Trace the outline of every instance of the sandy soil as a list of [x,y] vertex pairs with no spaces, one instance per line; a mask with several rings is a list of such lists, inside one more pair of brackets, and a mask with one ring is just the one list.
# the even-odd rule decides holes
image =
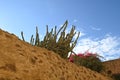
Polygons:
[[120,59],[117,59],[113,60],[107,61],[103,63],[106,69],[106,71],[108,74],[110,70],[111,74],[120,74]]
[[13,34],[11,34],[0,29],[0,80],[110,80],[110,78],[104,76],[98,73],[84,67],[80,66],[79,67],[72,63],[67,61],[67,60],[62,59],[60,56],[55,53],[51,51],[49,51],[43,48],[33,46],[28,43],[24,42],[17,37]]

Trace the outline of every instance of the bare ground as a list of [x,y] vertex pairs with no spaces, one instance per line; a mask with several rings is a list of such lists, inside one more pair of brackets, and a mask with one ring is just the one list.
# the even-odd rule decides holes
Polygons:
[[49,51],[43,48],[33,46],[28,43],[25,42],[21,40],[13,34],[11,34],[0,29],[0,80],[110,80],[110,78],[102,75],[98,73],[84,67],[80,66],[79,67],[72,63],[67,61],[67,60],[62,59],[60,56],[55,53],[51,51]]

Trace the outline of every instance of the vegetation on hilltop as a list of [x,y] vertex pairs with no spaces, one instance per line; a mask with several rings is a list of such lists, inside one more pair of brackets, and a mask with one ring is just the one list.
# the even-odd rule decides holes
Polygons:
[[[76,31],[75,33],[75,26],[72,26],[71,30],[69,31],[71,32],[66,33],[67,25],[68,25],[68,21],[65,21],[65,22],[61,28],[57,31],[57,27],[55,26],[54,30],[53,27],[49,33],[48,28],[48,26],[46,26],[46,33],[43,40],[41,42],[40,40],[37,26],[36,29],[36,38],[33,38],[33,34],[31,37],[30,44],[35,46],[42,47],[43,47],[49,50],[53,51],[58,54],[63,58],[66,59],[68,58],[68,54],[69,52],[73,52],[73,48],[75,47],[80,34],[80,32],[78,32],[78,35]],[[22,38],[24,42],[25,40],[23,34],[23,32],[21,32]],[[77,37],[73,39],[73,38],[75,35],[76,33],[77,35]]]
[[[77,37],[74,39],[76,33],[75,30],[75,26],[72,26],[72,27],[69,33],[66,33],[67,25],[68,25],[68,21],[65,21],[65,22],[61,28],[57,31],[57,27],[55,26],[54,30],[53,27],[49,33],[48,26],[46,26],[46,33],[43,40],[40,41],[38,30],[37,26],[36,29],[36,36],[34,39],[32,34],[30,42],[30,44],[34,46],[43,47],[49,50],[53,51],[61,56],[62,58],[67,59],[68,59],[68,54],[69,52],[74,53],[73,59],[73,63],[77,64],[78,65],[84,66],[91,69],[92,70],[99,72],[103,70],[103,66],[101,61],[98,56],[93,56],[95,55],[91,53],[89,54],[88,52],[86,56],[82,55],[83,56],[80,56],[73,52],[73,48],[76,46],[78,38],[79,38],[80,32],[78,32]],[[23,34],[23,32],[21,32],[22,38],[24,42],[25,40]]]

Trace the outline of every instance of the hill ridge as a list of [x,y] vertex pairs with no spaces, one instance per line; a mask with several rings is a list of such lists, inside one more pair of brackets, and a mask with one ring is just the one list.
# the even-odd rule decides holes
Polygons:
[[110,80],[109,78],[102,75],[98,73],[84,67],[80,66],[78,68],[78,66],[74,64],[69,62],[69,61],[63,59],[58,55],[51,51],[46,50],[48,49],[33,46],[28,43],[23,41],[19,39],[16,35],[12,34],[9,33],[0,29],[0,80]]

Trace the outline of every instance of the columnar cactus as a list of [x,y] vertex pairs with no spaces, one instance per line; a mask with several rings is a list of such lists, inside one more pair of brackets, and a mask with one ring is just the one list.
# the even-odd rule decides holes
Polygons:
[[[46,35],[44,37],[43,41],[40,41],[39,36],[38,29],[36,26],[36,37],[34,40],[33,35],[31,37],[30,44],[40,47],[43,47],[49,49],[47,50],[51,50],[55,52],[61,56],[63,58],[67,58],[69,52],[71,52],[75,46],[79,37],[80,33],[79,31],[77,38],[73,41],[73,37],[74,37],[76,33],[75,30],[75,26],[72,26],[70,33],[66,33],[65,31],[67,27],[68,23],[68,21],[66,21],[63,25],[58,31],[57,33],[57,27],[55,26],[54,30],[53,27],[49,33],[48,28],[48,26],[46,26]],[[23,34],[21,34],[22,36],[23,41],[24,39]],[[57,36],[61,35],[60,36],[60,37]],[[35,44],[34,42],[35,39]],[[71,44],[73,45],[70,45]]]

